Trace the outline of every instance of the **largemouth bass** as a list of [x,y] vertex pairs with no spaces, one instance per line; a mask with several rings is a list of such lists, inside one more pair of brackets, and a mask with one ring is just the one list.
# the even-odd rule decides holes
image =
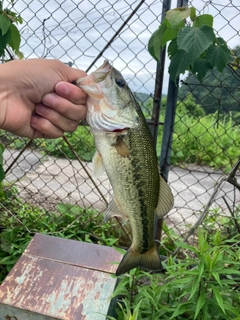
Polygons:
[[116,272],[117,276],[139,266],[149,270],[162,270],[161,261],[154,242],[154,213],[158,218],[162,217],[170,211],[173,205],[173,196],[169,186],[160,175],[156,153],[151,134],[141,109],[120,72],[111,66],[106,60],[103,65],[86,77],[78,79],[75,83],[89,96],[87,100],[87,120],[93,134],[97,151],[93,159],[93,176],[98,177],[105,169],[112,186],[113,192],[113,197],[105,214],[105,221],[114,216],[120,216],[129,220],[132,232],[132,244],[120,263]]

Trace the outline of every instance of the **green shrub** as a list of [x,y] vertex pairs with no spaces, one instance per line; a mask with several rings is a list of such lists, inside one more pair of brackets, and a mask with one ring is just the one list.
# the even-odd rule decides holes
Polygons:
[[71,204],[58,203],[56,212],[48,212],[35,206],[23,202],[17,197],[18,192],[15,187],[7,188],[0,187],[0,276],[0,283],[14,265],[33,237],[36,232],[53,235],[59,237],[78,240],[81,241],[92,242],[108,246],[119,245],[118,239],[121,237],[121,231],[115,220],[112,220],[108,223],[104,223],[102,215],[93,210],[80,208]]
[[[240,128],[237,126],[233,126],[231,118],[227,120],[223,119],[222,121],[217,119],[217,114],[208,115],[201,118],[192,117],[188,114],[182,115],[176,114],[171,155],[171,163],[177,165],[184,163],[193,163],[201,165],[207,165],[215,169],[223,169],[226,173],[231,169],[240,156]],[[159,130],[158,155],[160,155],[160,145],[162,141],[162,128]]]
[[[73,147],[76,153],[77,153],[81,160],[91,161],[96,149],[95,148],[94,140],[89,128],[90,127],[79,126],[74,133],[66,133],[65,135],[68,140]],[[64,139],[62,138],[55,139],[37,139],[33,142],[39,146],[48,154],[58,157],[66,157],[70,159],[75,159],[75,156]]]
[[[239,290],[240,282],[240,249],[238,245],[232,245],[239,241],[239,235],[234,239],[225,240],[218,231],[208,241],[208,235],[205,231],[199,230],[198,239],[198,246],[191,246],[180,242],[176,242],[177,246],[184,249],[186,258],[182,260],[174,260],[170,255],[165,264],[166,274],[151,274],[135,269],[131,270],[129,274],[121,277],[121,281],[112,296],[120,296],[118,312],[118,320],[123,319],[133,320],[144,319],[148,320],[153,319],[169,320],[173,319],[178,320],[188,319],[205,320],[211,319],[220,320],[232,319],[233,320],[239,320],[240,300],[240,294]],[[109,319],[116,319],[110,316]]]
[[[95,148],[94,140],[93,136],[90,131],[89,127],[80,126],[72,133],[65,133],[65,136],[73,147],[75,151],[81,160],[87,161],[91,161],[96,149]],[[64,139],[61,137],[56,139],[42,139],[40,138],[33,140],[32,144],[40,150],[50,155],[57,157],[66,157],[70,159],[75,159],[75,156]],[[0,130],[0,141],[2,141],[11,148],[16,149],[21,149],[28,143],[29,139],[16,136],[10,133]]]

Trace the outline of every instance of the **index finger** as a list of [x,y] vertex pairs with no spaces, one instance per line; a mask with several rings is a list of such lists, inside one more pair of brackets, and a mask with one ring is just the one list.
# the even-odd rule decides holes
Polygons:
[[75,85],[68,82],[62,81],[61,81],[56,84],[55,89],[56,93],[60,96],[70,101],[74,104],[78,105],[82,105],[86,103],[87,97],[87,96],[80,88]]

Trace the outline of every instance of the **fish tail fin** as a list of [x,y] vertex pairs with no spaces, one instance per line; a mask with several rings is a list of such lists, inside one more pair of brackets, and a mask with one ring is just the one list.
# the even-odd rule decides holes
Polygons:
[[162,264],[160,258],[160,257],[155,246],[155,244],[153,247],[146,252],[142,254],[141,253],[134,250],[130,247],[124,256],[119,265],[116,272],[116,276],[122,275],[123,274],[132,269],[137,267],[141,267],[148,270],[161,270],[162,268]]

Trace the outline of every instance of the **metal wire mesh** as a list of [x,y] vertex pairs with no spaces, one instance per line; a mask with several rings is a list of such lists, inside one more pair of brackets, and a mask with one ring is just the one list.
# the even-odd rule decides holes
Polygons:
[[[156,65],[147,50],[147,43],[149,38],[159,25],[162,8],[162,1],[147,0],[138,2],[129,0],[107,1],[53,1],[17,1],[14,5],[14,9],[19,12],[25,22],[20,28],[22,39],[21,50],[26,58],[40,57],[58,59],[74,67],[91,71],[100,65],[105,58],[111,60],[114,66],[122,72],[134,92],[142,93],[139,97],[143,103],[149,100],[154,88]],[[99,212],[103,212],[111,195],[111,188],[106,175],[94,185],[85,169],[91,174],[92,165],[89,161],[94,153],[94,144],[93,139],[87,127],[81,127],[81,133],[68,135],[76,150],[83,149],[79,157],[83,160],[81,165],[63,138],[46,142],[40,138],[23,151],[21,155],[8,172],[5,180],[10,184],[14,183],[23,202],[34,204],[44,209],[43,214],[51,215],[51,212],[57,212],[56,206],[60,203],[70,203],[86,209],[90,208]],[[176,117],[172,150],[172,158],[188,150],[187,132],[201,148],[197,148],[195,153],[189,153],[186,161],[171,164],[169,182],[175,197],[175,206],[166,219],[167,225],[181,235],[187,232],[196,221],[211,197],[216,183],[223,173],[222,169],[231,168],[237,159],[225,163],[224,167],[218,166],[216,157],[211,159],[212,165],[198,164],[199,151],[207,157],[212,157],[209,149],[218,147],[221,153],[225,153],[223,144],[217,145],[218,141],[216,135],[217,129],[222,126],[222,132],[229,130],[229,137],[233,136],[232,131],[225,126],[222,119],[206,128],[201,121],[201,117],[189,124],[185,114]],[[179,105],[185,103],[184,89],[192,94],[198,104],[208,106],[208,113],[221,110],[232,119],[232,111],[239,112],[239,95],[236,90],[239,86],[239,73],[231,69],[226,77],[236,77],[234,88],[219,74],[214,73],[209,76],[213,86],[197,83],[195,78],[188,78],[189,83],[184,76],[179,93]],[[239,43],[238,23],[240,15],[240,8],[236,1],[198,1],[194,0],[189,3],[202,13],[209,13],[214,16],[216,33],[227,41],[230,48],[236,47]],[[226,182],[212,202],[212,206],[220,210],[219,215],[230,215],[229,208],[236,208],[240,200],[239,191],[230,184]],[[1,139],[7,148],[4,153],[5,169],[7,169],[27,143],[25,139],[1,131]],[[212,137],[208,145],[202,145],[201,128]],[[225,103],[230,95],[232,99],[232,107],[225,109]],[[151,101],[145,111],[146,117],[151,117]],[[164,80],[163,92],[167,92],[167,81]],[[232,144],[240,144],[239,138],[232,140]],[[232,124],[239,128],[240,122]],[[167,79],[167,68],[165,68],[165,79]],[[158,151],[162,142],[159,138]],[[3,203],[1,210],[7,210]],[[113,42],[108,45],[109,40],[114,38]],[[182,128],[183,132],[177,130],[178,126]],[[81,212],[77,218],[81,219]],[[177,6],[173,2],[172,7]],[[198,94],[202,90],[204,94]]]

